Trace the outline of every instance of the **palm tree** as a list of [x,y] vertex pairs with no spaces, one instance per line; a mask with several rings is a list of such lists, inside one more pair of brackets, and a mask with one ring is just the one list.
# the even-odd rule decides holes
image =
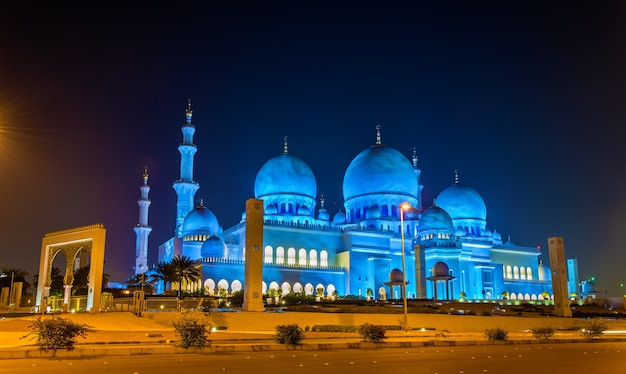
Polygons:
[[[86,295],[88,294],[90,267],[86,266],[77,269],[74,273],[74,280],[72,286],[73,286],[72,290],[75,295]],[[108,286],[109,279],[110,277],[108,273],[103,273],[102,276],[101,291],[105,290]]]
[[155,290],[154,286],[150,283],[148,278],[146,277],[145,273],[141,274],[137,274],[133,276],[126,281],[127,290],[132,291],[139,291],[143,290],[147,294],[153,294]]
[[150,272],[150,282],[163,282],[163,292],[167,291],[170,284],[177,279],[175,272],[174,266],[169,262],[164,262],[162,261],[153,267]]
[[26,280],[26,276],[28,276],[28,272],[18,268],[3,268],[0,272],[0,281],[1,287],[11,287],[11,282],[15,283],[16,282],[22,282],[23,284],[22,293],[25,294],[30,285]]
[[176,255],[178,256],[174,257],[171,263],[174,268],[175,275],[179,285],[179,293],[178,297],[180,298],[182,290],[182,282],[183,280],[188,284],[195,282],[201,277],[200,268],[201,265],[199,261],[193,260],[186,256]]
[[[49,293],[50,296],[62,296],[64,287],[64,277],[61,273],[59,268],[53,266],[51,269],[51,283]],[[35,274],[33,278],[34,280],[34,285],[36,289],[38,286],[39,278],[39,274]]]

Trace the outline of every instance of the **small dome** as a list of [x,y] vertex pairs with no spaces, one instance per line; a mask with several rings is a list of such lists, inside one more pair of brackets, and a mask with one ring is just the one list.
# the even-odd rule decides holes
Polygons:
[[475,190],[470,187],[465,186],[458,183],[454,183],[441,192],[436,199],[437,205],[444,209],[450,216],[454,220],[473,219],[485,221],[486,219],[486,207],[483,199]]
[[389,277],[389,281],[393,283],[397,283],[398,282],[403,283],[404,281],[404,279],[402,271],[399,269],[395,268],[390,272]]
[[421,217],[419,221],[418,230],[421,233],[428,231],[453,231],[453,224],[452,220],[450,216],[446,211],[441,208],[437,206],[432,206],[425,210]]
[[381,215],[379,207],[376,205],[369,207],[366,212],[366,219],[376,219],[380,218]]
[[225,259],[227,256],[227,248],[223,240],[216,236],[212,236],[206,240],[203,244],[201,248],[201,256],[204,258],[218,258]]
[[201,204],[187,214],[182,225],[182,235],[199,234],[214,235],[219,232],[219,226],[216,216],[208,209]]
[[449,267],[443,262],[438,262],[434,265],[433,270],[433,276],[438,277],[445,276],[449,276]]
[[346,222],[346,217],[345,213],[341,212],[336,213],[333,218],[333,223],[336,224],[342,224]]
[[320,210],[318,214],[318,220],[325,221],[330,221],[330,217],[328,213],[325,209],[320,209]]

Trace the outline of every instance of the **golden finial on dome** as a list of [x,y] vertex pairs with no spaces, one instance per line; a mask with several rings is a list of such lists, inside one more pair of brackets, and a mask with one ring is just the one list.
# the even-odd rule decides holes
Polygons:
[[415,168],[417,168],[418,157],[416,153],[416,147],[413,147],[413,153],[412,160],[414,169]]
[[459,170],[457,169],[456,168],[454,172],[455,174],[454,184],[459,184]]
[[142,175],[143,180],[145,185],[146,183],[147,185],[149,175],[148,174],[147,166],[144,166],[144,171]]
[[288,154],[288,136],[284,136],[284,143],[283,152],[284,154]]
[[192,115],[191,104],[191,100],[189,97],[187,107],[185,114],[187,121],[188,124],[192,123],[191,122]]
[[380,145],[382,144],[381,139],[381,126],[379,123],[376,127],[376,145]]

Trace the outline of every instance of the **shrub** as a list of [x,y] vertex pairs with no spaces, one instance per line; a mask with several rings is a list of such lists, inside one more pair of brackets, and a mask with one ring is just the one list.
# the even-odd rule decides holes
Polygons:
[[184,313],[179,316],[177,320],[172,322],[175,330],[175,334],[181,338],[181,345],[183,348],[187,348],[191,346],[196,346],[203,347],[209,345],[209,341],[207,337],[207,324],[205,321],[201,321],[195,317]]
[[586,339],[590,340],[601,337],[608,327],[604,322],[597,320],[589,320],[582,325],[581,331],[581,335]]
[[282,344],[296,345],[301,343],[305,336],[302,328],[297,324],[292,324],[288,325],[280,325],[276,326],[276,332],[274,336],[275,342]]
[[550,338],[554,335],[554,328],[549,326],[546,326],[542,327],[538,327],[530,330],[532,331],[534,337],[539,340],[546,340]]
[[24,338],[29,337],[36,340],[36,344],[40,350],[44,351],[60,349],[65,349],[69,351],[73,350],[78,337],[86,338],[87,334],[94,331],[83,324],[77,324],[70,320],[55,316],[51,318],[47,318],[37,317],[28,327],[34,330],[23,337]]
[[366,341],[378,343],[383,342],[386,337],[385,334],[386,330],[383,326],[370,324],[365,322],[364,324],[360,325],[358,331],[361,336],[363,341]]
[[491,329],[486,329],[485,331],[485,335],[488,339],[490,341],[503,341],[508,339],[508,332],[505,330],[501,328],[493,328]]

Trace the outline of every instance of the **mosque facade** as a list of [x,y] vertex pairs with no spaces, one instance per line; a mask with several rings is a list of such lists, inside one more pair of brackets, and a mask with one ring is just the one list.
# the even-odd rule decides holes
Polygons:
[[[282,152],[267,161],[257,173],[254,186],[254,197],[264,202],[263,247],[263,293],[273,290],[280,294],[299,293],[329,297],[348,295],[382,300],[402,298],[406,273],[406,297],[423,299],[492,299],[541,300],[552,296],[551,270],[540,261],[541,249],[531,246],[521,246],[502,239],[500,234],[487,226],[487,210],[484,200],[476,190],[461,183],[456,172],[454,182],[439,194],[432,205],[423,207],[418,160],[414,150],[410,158],[382,142],[381,129],[377,127],[374,143],[355,156],[346,170],[343,181],[344,209],[331,215],[326,209],[323,196],[318,197],[315,174],[304,161],[290,153],[285,136]],[[203,287],[208,294],[229,293],[243,289],[246,242],[246,218],[244,213],[240,222],[225,229],[220,226],[218,219],[203,203],[195,204],[195,194],[200,186],[193,180],[195,146],[191,107],[188,103],[185,123],[181,126],[182,142],[178,148],[181,156],[180,178],[172,184],[178,198],[174,236],[159,247],[158,261],[171,261],[177,254],[202,262],[202,279],[194,288]],[[145,257],[146,250],[137,250]]]

